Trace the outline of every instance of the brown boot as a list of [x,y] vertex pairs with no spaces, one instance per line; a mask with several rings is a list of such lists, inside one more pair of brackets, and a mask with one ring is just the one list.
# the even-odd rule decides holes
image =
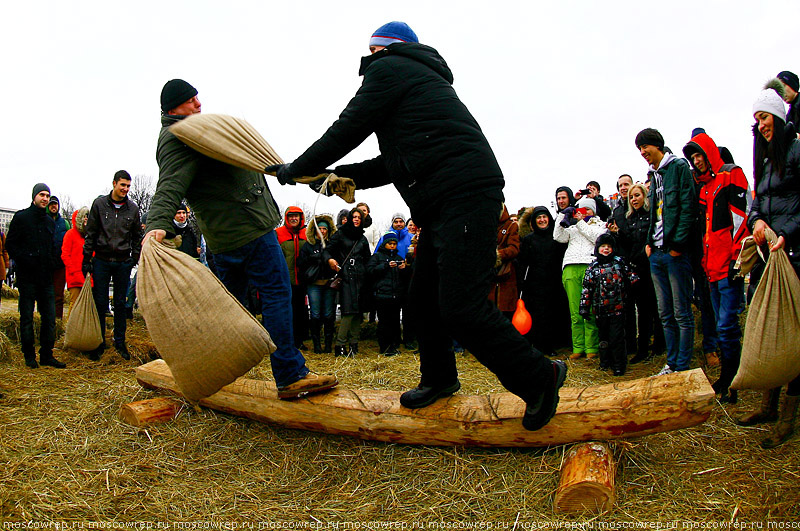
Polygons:
[[775,425],[770,435],[762,441],[761,446],[766,449],[774,448],[787,440],[793,432],[793,426],[800,400],[800,396],[792,396],[784,394],[783,403],[780,409],[778,421]]
[[738,426],[750,426],[767,422],[774,422],[778,417],[778,405],[781,387],[777,387],[763,392],[760,409],[747,414],[734,421]]
[[278,399],[293,399],[305,394],[320,392],[330,389],[338,385],[338,379],[333,375],[319,375],[310,371],[307,375],[291,384],[278,388]]

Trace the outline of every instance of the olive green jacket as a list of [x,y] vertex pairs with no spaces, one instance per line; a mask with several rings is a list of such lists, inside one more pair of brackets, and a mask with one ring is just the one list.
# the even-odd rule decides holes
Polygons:
[[269,190],[263,174],[239,168],[210,158],[194,150],[183,143],[167,129],[184,116],[161,116],[162,128],[159,135],[156,157],[159,168],[159,178],[152,204],[147,216],[147,230],[161,229],[172,235],[173,228],[172,221],[180,203],[185,197],[195,213],[197,222],[211,252],[218,253],[231,251],[262,236],[275,228],[280,220],[279,210]]

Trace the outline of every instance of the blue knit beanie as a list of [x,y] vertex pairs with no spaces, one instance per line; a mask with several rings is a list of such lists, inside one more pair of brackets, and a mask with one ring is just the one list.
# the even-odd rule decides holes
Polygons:
[[393,21],[382,26],[373,33],[369,42],[369,46],[387,46],[393,43],[400,42],[404,42],[419,43],[417,35],[405,22]]

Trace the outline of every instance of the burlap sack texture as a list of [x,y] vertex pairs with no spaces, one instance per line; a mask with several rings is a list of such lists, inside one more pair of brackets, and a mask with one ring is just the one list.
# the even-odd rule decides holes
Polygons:
[[[178,139],[193,149],[211,158],[248,170],[264,173],[267,166],[284,163],[280,157],[253,126],[243,119],[221,114],[194,114],[171,125],[169,129]],[[295,179],[297,183],[306,184],[327,178],[327,190],[330,195],[337,195],[349,203],[355,203],[355,184],[352,179],[338,176],[332,173],[327,173],[314,176],[306,176]]]
[[98,314],[92,293],[91,275],[87,274],[82,289],[71,306],[65,330],[64,347],[85,352],[93,350],[103,342]]
[[276,349],[268,333],[261,325],[205,266],[185,253],[149,238],[143,245],[138,273],[137,290],[141,311],[154,344],[169,367],[183,395],[189,400],[196,401],[213,394],[248,371]]
[[[731,389],[769,389],[786,384],[800,374],[800,282],[784,250],[780,249],[770,253],[762,276],[749,307],[742,345],[742,354],[739,369],[731,385]],[[756,253],[750,248],[756,244],[750,236],[747,242],[743,243],[743,252],[748,251],[743,263],[752,262],[749,257]],[[768,242],[774,242],[777,238],[774,232],[767,228],[766,237]]]

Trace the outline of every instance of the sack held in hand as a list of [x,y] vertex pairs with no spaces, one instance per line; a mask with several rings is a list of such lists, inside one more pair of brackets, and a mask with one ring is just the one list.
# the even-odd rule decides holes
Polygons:
[[196,401],[213,394],[248,371],[276,349],[265,329],[205,266],[185,253],[149,238],[142,247],[137,284],[137,292],[142,313],[155,346],[169,367],[183,395],[189,400]]
[[91,275],[87,273],[82,289],[72,304],[65,329],[64,348],[68,348],[86,352],[96,349],[103,341],[97,309],[92,294]]
[[[730,387],[734,389],[769,389],[783,385],[791,381],[800,373],[800,282],[784,249],[770,252],[765,269],[750,304],[746,321],[739,369]],[[772,230],[766,229],[765,236],[770,245],[778,238]]]

